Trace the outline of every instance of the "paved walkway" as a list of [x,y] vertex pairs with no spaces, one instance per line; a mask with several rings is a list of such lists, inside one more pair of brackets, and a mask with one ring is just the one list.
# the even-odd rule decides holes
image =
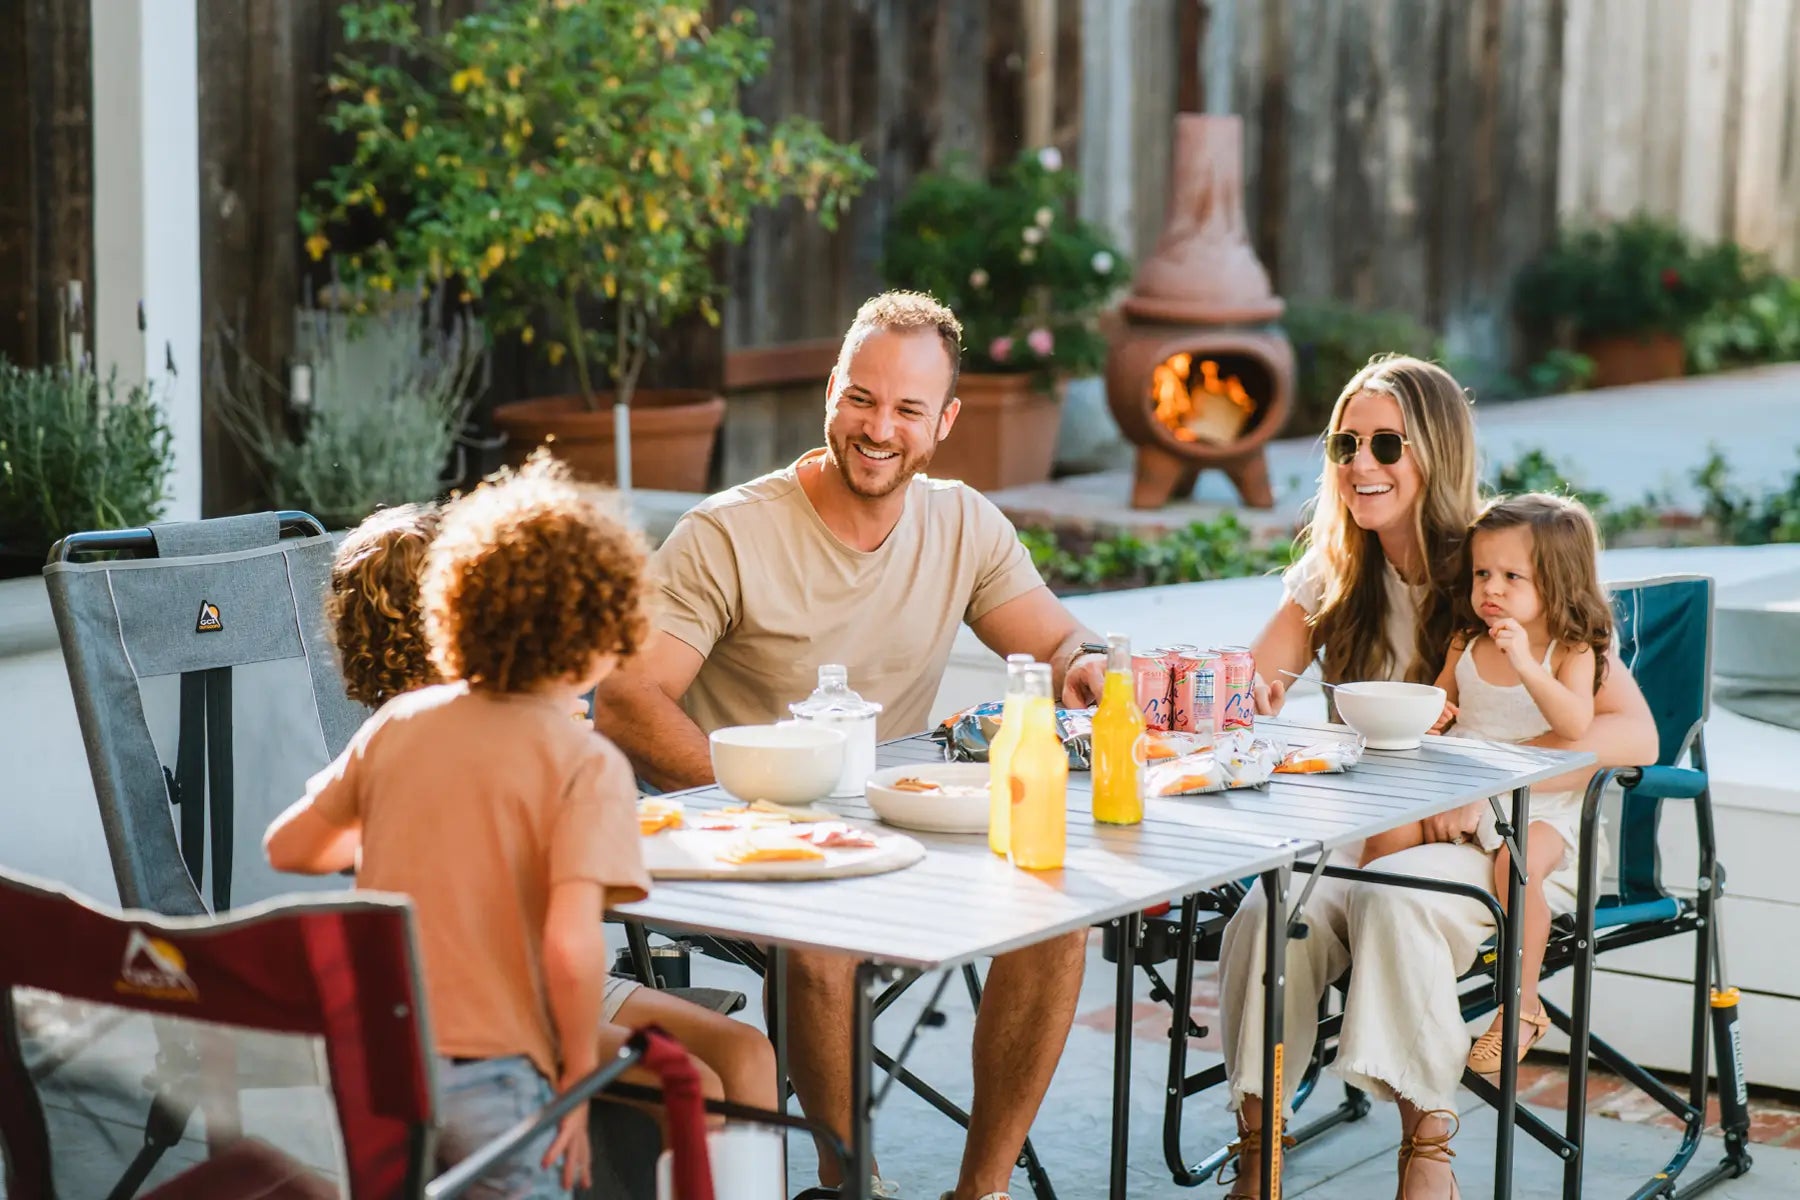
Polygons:
[[[1032,1138],[1062,1200],[1090,1200],[1107,1194],[1113,968],[1103,960],[1094,936],[1077,1022]],[[1357,1198],[1391,1196],[1399,1126],[1391,1108],[1378,1104],[1368,1119],[1326,1135],[1290,1159],[1284,1194]],[[878,1112],[875,1131],[881,1174],[902,1184],[902,1200],[934,1200],[955,1181],[962,1143],[954,1124],[897,1086]],[[1215,1198],[1221,1191],[1210,1183],[1192,1190],[1176,1187],[1162,1162],[1162,1099],[1166,1075],[1167,1011],[1151,1005],[1140,973],[1133,1072],[1131,1157],[1133,1198]],[[1660,1166],[1674,1147],[1678,1135],[1636,1115],[1598,1080],[1585,1191],[1596,1196],[1623,1196]],[[1800,1150],[1783,1148],[1800,1116],[1776,1106],[1759,1105],[1754,1171],[1710,1193],[1728,1200],[1786,1200],[1800,1193]],[[945,1025],[923,1030],[908,1065],[959,1104],[967,1104],[971,1086],[968,1059],[973,1016],[960,985],[946,989]],[[1463,1194],[1470,1199],[1487,1194],[1492,1170],[1493,1114],[1464,1092],[1457,1164]],[[1206,1093],[1189,1102],[1185,1149],[1196,1158],[1231,1139],[1232,1123],[1219,1093]],[[1522,1141],[1515,1157],[1516,1197],[1559,1195],[1561,1163],[1529,1141]],[[930,990],[916,987],[879,1023],[878,1043],[896,1051]],[[1554,1123],[1557,1105],[1550,1102],[1561,1071],[1530,1061],[1524,1075],[1533,1103]],[[742,971],[695,959],[695,982],[755,991]],[[792,1140],[790,1181],[796,1191],[812,1178],[815,1160],[809,1139]],[[1211,978],[1198,980],[1195,1019],[1211,1025]],[[1194,1070],[1218,1061],[1216,1039],[1208,1038],[1189,1059]],[[1022,1173],[1014,1175],[1015,1197],[1026,1200],[1028,1192]],[[1336,1095],[1336,1083],[1328,1077],[1318,1094],[1322,1100]],[[1715,1161],[1718,1143],[1707,1143],[1701,1162]]]

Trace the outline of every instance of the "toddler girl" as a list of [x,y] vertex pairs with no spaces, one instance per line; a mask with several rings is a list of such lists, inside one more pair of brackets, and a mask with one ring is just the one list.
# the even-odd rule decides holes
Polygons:
[[[1581,737],[1589,727],[1612,636],[1612,612],[1597,572],[1598,535],[1592,517],[1579,502],[1555,495],[1529,494],[1491,501],[1472,524],[1465,551],[1468,599],[1459,605],[1457,631],[1436,684],[1446,690],[1446,709],[1432,731],[1481,740],[1524,743],[1549,733],[1568,740]],[[1533,794],[1528,829],[1521,1001],[1520,1057],[1544,1035],[1551,1023],[1538,998],[1538,980],[1552,920],[1544,892],[1546,879],[1574,864],[1578,849],[1582,792]],[[1494,892],[1504,898],[1511,865],[1509,852],[1498,833],[1492,805],[1483,801],[1474,840],[1494,857]],[[1500,1070],[1504,1010],[1471,1049],[1469,1066],[1478,1073],[1491,1074]],[[1365,863],[1423,841],[1423,828],[1418,823],[1368,840]]]

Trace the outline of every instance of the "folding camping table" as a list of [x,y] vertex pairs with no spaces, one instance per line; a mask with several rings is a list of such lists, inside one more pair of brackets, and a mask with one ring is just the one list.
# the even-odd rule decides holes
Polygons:
[[[842,1195],[860,1200],[867,1190],[872,1156],[874,990],[884,982],[957,967],[1099,924],[1121,921],[1112,1124],[1112,1196],[1125,1194],[1134,946],[1143,909],[1255,875],[1282,903],[1269,904],[1265,938],[1268,963],[1284,962],[1291,914],[1285,900],[1296,855],[1323,856],[1370,835],[1489,796],[1512,792],[1521,829],[1529,785],[1593,762],[1590,755],[1431,737],[1420,751],[1369,753],[1354,772],[1332,776],[1280,777],[1268,788],[1148,803],[1144,823],[1124,828],[1094,824],[1088,775],[1070,775],[1068,853],[1061,872],[1019,871],[991,853],[984,835],[913,834],[927,849],[926,859],[908,869],[870,877],[786,883],[705,881],[659,882],[649,898],[616,914],[657,929],[768,945],[777,956],[770,976],[780,979],[779,954],[788,949],[828,951],[858,959],[853,1020],[851,1164]],[[1280,1095],[1283,976],[1273,972],[1265,989],[1264,1095]],[[881,766],[942,762],[940,743],[922,736],[883,745]],[[1261,722],[1258,728],[1292,741],[1355,737],[1342,727]],[[737,802],[722,789],[712,786],[676,794],[687,807],[701,812]],[[854,820],[875,820],[864,800],[829,800],[829,807]],[[1279,1136],[1264,1160],[1266,1195],[1278,1195]],[[1500,1162],[1510,1167],[1511,1103],[1501,1113]],[[1518,899],[1514,883],[1506,945],[1517,946]],[[1517,995],[1517,956],[1513,953],[1503,989]],[[1514,1090],[1509,1070],[1502,1084],[1510,1100]]]

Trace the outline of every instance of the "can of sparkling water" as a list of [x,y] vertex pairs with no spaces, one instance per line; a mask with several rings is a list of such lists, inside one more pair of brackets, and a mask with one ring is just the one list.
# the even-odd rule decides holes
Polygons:
[[1171,728],[1179,732],[1211,734],[1216,731],[1217,655],[1210,651],[1190,651],[1181,656],[1172,675]]
[[1218,650],[1216,694],[1217,729],[1221,734],[1241,729],[1251,730],[1254,722],[1254,690],[1255,668],[1251,651],[1243,647],[1225,647]]
[[1142,711],[1147,729],[1167,731],[1170,727],[1171,674],[1164,652],[1159,649],[1133,654],[1132,663],[1137,705]]

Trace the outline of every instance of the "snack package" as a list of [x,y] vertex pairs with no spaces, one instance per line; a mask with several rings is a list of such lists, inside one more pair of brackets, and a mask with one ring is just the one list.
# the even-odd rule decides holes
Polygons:
[[650,836],[666,829],[681,829],[684,822],[684,807],[681,802],[655,797],[643,797],[638,801],[637,808],[641,836]]
[[1294,749],[1284,753],[1274,769],[1276,773],[1290,774],[1341,773],[1360,762],[1364,744],[1359,740],[1355,742],[1328,741]]
[[1145,795],[1162,798],[1203,794],[1230,789],[1267,786],[1280,755],[1278,747],[1266,740],[1253,738],[1243,731],[1220,737],[1213,749],[1183,754],[1149,766],[1145,773]]
[[1141,744],[1145,762],[1152,765],[1173,759],[1199,753],[1209,753],[1214,749],[1215,739],[1211,732],[1203,733],[1149,730],[1145,733]]
[[1147,769],[1144,776],[1144,793],[1147,797],[1168,798],[1223,791],[1226,786],[1225,773],[1215,756],[1209,751],[1169,759]]
[[[944,745],[947,759],[958,762],[987,762],[990,745],[998,733],[1003,706],[1002,702],[986,702],[958,712],[945,719],[933,732],[932,736]],[[1069,710],[1058,708],[1056,714],[1058,733],[1068,754],[1071,770],[1091,771],[1092,737],[1092,710]]]

